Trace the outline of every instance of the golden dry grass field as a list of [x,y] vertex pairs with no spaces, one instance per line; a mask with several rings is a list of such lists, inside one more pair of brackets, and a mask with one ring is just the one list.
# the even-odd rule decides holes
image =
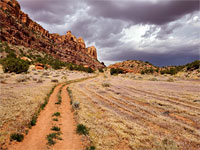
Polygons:
[[99,77],[78,83],[71,84],[69,88],[72,92],[72,97],[73,101],[80,102],[80,109],[75,110],[75,118],[78,123],[82,123],[89,128],[89,135],[91,140],[96,147],[97,150],[172,150],[200,150],[200,80],[178,80],[166,77],[153,78],[147,80],[142,77],[134,77],[130,78],[117,76],[109,76],[101,75]]

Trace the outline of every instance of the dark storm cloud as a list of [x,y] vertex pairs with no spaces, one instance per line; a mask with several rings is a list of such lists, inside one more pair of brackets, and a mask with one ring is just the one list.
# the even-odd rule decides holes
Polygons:
[[44,22],[42,23],[51,24],[64,24],[65,22],[65,16],[74,14],[80,6],[81,4],[83,8],[85,5],[81,1],[78,3],[74,2],[76,1],[60,0],[22,0],[20,1],[19,1],[21,6],[24,11],[29,13],[34,20]]
[[97,1],[93,0],[95,1],[88,1],[89,5],[91,5],[91,9],[90,11],[92,15],[101,16],[105,17],[106,18],[111,18],[124,20],[129,21],[133,23],[141,23],[145,24],[147,23],[160,25],[163,24],[173,21],[181,17],[186,14],[190,13],[194,11],[199,10],[199,0],[166,0],[154,2],[150,1],[137,1],[139,0],[133,1]]
[[157,66],[177,65],[185,64],[195,60],[198,60],[199,58],[199,45],[187,46],[189,45],[183,45],[185,46],[175,47],[174,47],[171,51],[160,53],[153,51],[139,51],[136,49],[128,47],[124,50],[125,49],[119,49],[117,48],[108,55],[106,56],[105,60],[114,61],[134,60],[139,60],[148,61]]

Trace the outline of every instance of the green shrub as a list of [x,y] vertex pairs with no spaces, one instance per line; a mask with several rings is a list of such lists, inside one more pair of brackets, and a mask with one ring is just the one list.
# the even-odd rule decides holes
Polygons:
[[81,134],[86,135],[89,133],[88,128],[82,124],[78,124],[77,127],[76,132],[81,135]]
[[121,69],[118,68],[114,69],[116,68],[111,68],[110,71],[111,76],[112,75],[117,74],[121,74],[125,72]]
[[55,144],[57,142],[53,139],[61,139],[59,137],[60,133],[58,132],[59,133],[54,133],[48,134],[46,138],[48,142],[47,141],[48,146],[49,144],[50,146]]
[[60,128],[56,126],[53,126],[51,129],[51,130],[56,131],[60,131]]
[[99,72],[103,73],[104,72],[103,69],[99,69]]
[[53,118],[53,121],[58,121],[58,118]]
[[51,116],[60,116],[60,112],[56,112]]
[[192,71],[200,68],[200,61],[198,60],[191,63],[187,64],[186,63],[187,71],[191,70],[189,71]]
[[37,115],[34,115],[32,118],[32,119],[29,124],[29,128],[31,128],[31,127],[36,125],[37,119],[38,118]]
[[95,150],[97,148],[94,146],[89,146],[91,147],[87,147],[86,150]]
[[29,63],[26,61],[22,60],[18,58],[12,57],[8,56],[10,57],[4,58],[1,62],[1,63],[3,67],[4,72],[10,72],[8,73],[14,72],[18,74],[21,73],[25,72],[25,73],[27,72],[29,67]]
[[19,133],[12,133],[10,136],[10,141],[16,140],[16,141],[20,142],[24,139],[24,135]]

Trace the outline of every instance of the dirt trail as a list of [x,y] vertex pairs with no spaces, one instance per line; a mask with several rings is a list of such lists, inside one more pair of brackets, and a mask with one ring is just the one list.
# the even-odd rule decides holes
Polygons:
[[[44,110],[39,114],[38,119],[36,125],[32,127],[29,131],[28,135],[26,135],[23,141],[19,143],[15,143],[8,148],[10,150],[45,150],[49,149],[62,150],[79,150],[83,149],[83,147],[81,143],[81,137],[75,133],[75,123],[73,119],[73,114],[71,111],[70,99],[66,90],[67,86],[64,86],[61,93],[62,101],[60,105],[56,105],[57,100],[57,95],[59,91],[63,84],[59,84],[54,90],[49,99],[49,101]],[[61,140],[56,140],[56,144],[52,146],[48,146],[46,136],[51,133],[52,133],[51,129],[53,125],[59,126],[62,134],[59,136],[63,139]],[[57,122],[53,121],[52,118],[52,114],[56,112],[60,112],[61,116],[59,118]]]

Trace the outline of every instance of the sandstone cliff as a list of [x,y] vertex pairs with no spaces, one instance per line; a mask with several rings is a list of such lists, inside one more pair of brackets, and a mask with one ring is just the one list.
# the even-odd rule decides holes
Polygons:
[[0,3],[0,41],[6,41],[9,43],[16,45],[21,45],[43,51],[63,61],[85,66],[89,66],[93,68],[102,68],[106,67],[97,60],[97,52],[95,47],[93,46],[87,48],[84,41],[82,37],[77,38],[69,31],[64,35],[55,34],[51,34],[40,25],[35,22],[29,18],[29,16],[21,11],[19,3],[15,0],[1,0]]

